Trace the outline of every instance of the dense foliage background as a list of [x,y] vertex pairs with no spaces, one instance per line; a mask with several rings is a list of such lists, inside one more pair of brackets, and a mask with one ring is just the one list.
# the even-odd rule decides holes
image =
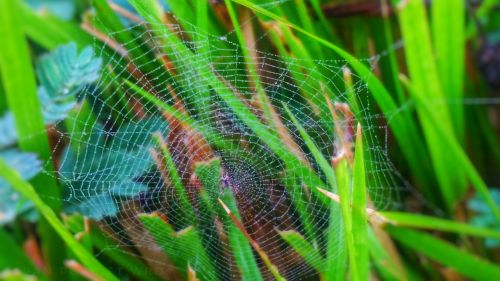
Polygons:
[[[500,99],[500,4],[494,0],[473,1],[447,0],[356,1],[302,0],[263,1],[153,0],[0,0],[0,276],[0,280],[287,280],[496,280],[500,278],[500,159],[498,106]],[[259,192],[258,182],[271,182],[293,206],[280,216],[301,222],[281,229],[286,220],[266,229],[251,208],[275,209],[257,201],[244,205],[241,198]],[[265,54],[288,75],[287,81],[294,90],[271,92],[273,75],[258,67]],[[164,193],[163,184],[174,194],[176,210],[165,210],[154,203]],[[286,174],[299,174],[309,201],[291,191]],[[281,262],[263,242],[276,241],[283,250],[276,253],[300,261],[293,266]],[[208,119],[224,124],[219,127],[203,123]],[[238,181],[247,185],[247,191],[236,190]],[[321,120],[308,127],[309,115]],[[377,161],[392,163],[380,170]],[[208,116],[216,106],[220,116]],[[235,148],[235,139],[248,141]],[[176,136],[189,144],[175,143]],[[258,235],[258,226],[269,232]],[[255,92],[255,97],[244,97],[247,92]],[[164,81],[175,89],[166,91]],[[320,221],[330,227],[318,229]],[[262,176],[263,169],[274,171]],[[300,92],[305,96],[289,98]]]

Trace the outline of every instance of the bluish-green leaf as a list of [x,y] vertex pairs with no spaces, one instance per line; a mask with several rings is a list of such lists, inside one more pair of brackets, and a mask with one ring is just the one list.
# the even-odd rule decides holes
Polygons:
[[102,63],[102,58],[95,58],[92,47],[86,47],[79,54],[75,42],[62,46],[50,53],[41,57],[36,65],[37,74],[40,84],[38,91],[43,110],[44,118],[46,123],[52,123],[64,119],[69,111],[77,104],[77,95],[82,89],[95,81],[99,78],[99,73]]
[[[33,209],[33,204],[28,200],[17,192],[0,176],[0,225],[11,222],[16,219],[17,216],[24,214],[26,219],[32,219],[36,218],[36,214]],[[34,153],[24,153],[13,149],[5,151],[0,151],[0,156],[9,166],[17,171],[23,180],[29,180],[41,171],[41,162]]]
[[82,151],[76,151],[69,146],[65,150],[63,154],[59,173],[67,189],[67,211],[72,212],[77,211],[94,219],[101,219],[106,216],[114,216],[118,211],[120,202],[131,198],[148,189],[147,185],[139,179],[150,170],[154,163],[149,151],[152,146],[152,134],[157,131],[166,132],[168,127],[166,122],[160,118],[150,118],[122,124],[116,132],[112,133],[107,131],[100,125],[96,124],[91,133],[90,140],[83,147]]

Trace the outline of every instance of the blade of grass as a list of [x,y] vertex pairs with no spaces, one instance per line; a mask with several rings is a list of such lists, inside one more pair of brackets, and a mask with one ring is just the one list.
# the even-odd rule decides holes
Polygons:
[[258,243],[252,239],[238,218],[234,215],[229,207],[220,199],[218,199],[219,203],[241,233],[248,242],[259,255],[262,260],[275,279],[279,281],[286,281],[286,279],[280,274],[279,270],[271,261],[267,255],[262,249]]
[[[228,254],[233,255],[228,259],[226,264],[218,264],[218,270],[219,278],[223,279],[227,276],[231,274],[231,269],[234,264],[237,267],[243,280],[250,280],[254,278],[261,281],[261,276],[250,246],[238,230],[230,222],[225,212],[222,211],[218,204],[217,199],[222,189],[220,185],[221,175],[220,158],[213,158],[207,161],[195,163],[195,174],[201,184],[199,213],[203,213],[203,219],[199,222],[198,228],[203,229],[202,236],[205,240],[205,245],[211,245],[214,249],[210,253],[211,257],[216,258]],[[218,228],[216,225],[220,218],[226,219],[221,222],[225,225]],[[227,234],[224,233],[224,226]]]
[[496,265],[455,247],[454,245],[434,237],[432,235],[404,228],[388,227],[387,230],[392,237],[407,247],[424,255],[444,265],[451,267],[456,271],[473,280],[495,280],[500,278],[500,267]]
[[464,133],[464,117],[463,106],[460,101],[463,97],[465,58],[465,20],[466,12],[465,8],[466,2],[462,1],[445,0],[441,1],[436,1],[431,5],[432,21],[432,37],[439,77],[441,81],[445,96],[450,103],[449,108],[455,131],[459,140],[463,143]]
[[[371,27],[372,31],[372,38],[373,38],[377,53],[383,52],[388,50],[387,56],[379,60],[378,65],[380,66],[381,74],[383,81],[390,93],[392,93],[400,104],[404,103],[405,101],[404,93],[398,77],[399,72],[399,68],[395,50],[393,49],[395,44],[394,40],[392,24],[392,18],[388,15],[384,13],[381,19],[376,18],[372,19],[372,23]],[[388,0],[382,0],[383,10],[387,10],[389,5]]]
[[0,252],[2,253],[0,256],[0,271],[7,269],[11,269],[16,268],[22,271],[22,272],[35,275],[39,279],[44,281],[49,279],[33,264],[33,263],[18,245],[11,235],[0,226]]
[[119,266],[129,272],[140,280],[147,280],[158,281],[162,280],[157,276],[138,258],[132,254],[127,252],[127,250],[117,245],[117,242],[105,234],[96,226],[92,225],[86,230],[85,221],[81,215],[73,215],[72,217],[65,220],[66,225],[72,233],[77,233],[81,232],[83,227],[83,231],[88,231],[89,237],[94,247],[99,250],[100,253]]
[[153,214],[141,214],[139,219],[148,231],[154,238],[156,242],[172,261],[185,278],[187,275],[188,265],[192,266],[194,270],[202,276],[204,280],[213,280],[216,276],[216,272],[210,259],[209,259],[197,230],[191,226],[177,232],[175,232],[172,226],[163,220],[160,216]]
[[[449,130],[443,127],[442,123],[440,121],[440,115],[425,102],[425,97],[422,97],[421,93],[415,90],[408,80],[404,76],[400,76],[400,79],[418,104],[423,113],[429,118],[429,125],[428,129],[432,130],[432,134],[435,134],[446,149],[446,153],[450,155],[454,159],[455,167],[461,167],[468,177],[476,191],[481,195],[498,221],[500,221],[500,210],[491,196],[485,183],[465,152],[452,134],[449,134]],[[453,171],[453,175],[458,171]]]
[[[3,86],[0,79],[0,116],[3,116],[4,111],[7,109],[7,103],[4,91]],[[1,70],[0,68],[0,77],[2,77]]]
[[[439,115],[438,121],[441,129],[452,136],[456,136],[450,116],[447,101],[439,75],[434,56],[424,1],[420,0],[410,0],[397,12],[403,38],[405,42],[405,56],[414,91],[412,92],[420,94],[427,106],[431,106],[435,114]],[[449,165],[457,160],[447,152],[447,146],[445,146],[432,128],[434,125],[422,108],[422,103],[418,103],[416,107],[419,118],[422,124],[425,139],[430,152],[432,162],[444,201],[449,212],[453,211],[456,201],[463,196],[466,186],[462,167]]]
[[[4,38],[0,54],[0,65],[3,84],[9,108],[14,115],[16,128],[19,138],[19,145],[22,150],[36,153],[42,160],[47,161],[51,158],[51,154],[42,114],[41,107],[37,92],[36,80],[32,65],[30,54],[24,34],[19,25],[20,19],[16,16],[18,7],[18,0],[12,1],[0,1],[0,20],[0,30]],[[59,189],[54,177],[43,173],[35,179],[35,183],[43,184],[43,189],[37,190],[46,198],[59,198]],[[46,203],[57,210],[60,204],[59,200],[52,200]],[[53,166],[49,160],[47,169],[50,171],[54,170]],[[9,75],[14,72],[15,75]],[[20,73],[24,75],[18,75]]]
[[388,223],[395,226],[417,228],[450,232],[467,235],[492,238],[500,240],[500,231],[492,229],[478,227],[464,223],[417,214],[398,212],[377,212],[386,219]]
[[[240,26],[235,8],[230,0],[225,0],[225,3],[241,48],[248,72],[250,88],[254,88],[257,93],[260,107],[266,119],[268,125],[272,128],[271,132],[277,132],[277,137],[281,139],[288,149],[296,155],[307,165],[307,162],[299,147],[295,142],[280,118],[266,92],[262,83],[256,66],[260,64],[258,60],[257,55],[253,49],[255,42],[248,41],[254,36],[248,36],[251,38],[246,38]],[[251,28],[252,20],[244,23],[250,30],[252,32]]]
[[402,267],[397,264],[391,256],[389,252],[377,236],[372,228],[369,228],[367,241],[370,246],[368,247],[372,261],[374,265],[377,269],[384,281],[385,280],[389,280],[393,281],[398,280],[408,280],[404,272],[402,272]]
[[125,249],[121,249],[117,246],[115,241],[112,241],[108,238],[101,232],[93,228],[90,232],[91,239],[96,248],[101,251],[103,255],[107,257],[116,264],[129,272],[140,280],[145,280],[158,281],[163,280],[155,275],[142,261],[135,257],[131,254],[126,253]]
[[[22,150],[36,153],[41,160],[46,162],[47,173],[42,173],[35,177],[32,182],[37,187],[37,191],[44,199],[46,204],[56,211],[60,210],[60,190],[52,171],[54,171],[49,144],[37,91],[36,81],[27,42],[22,29],[22,17],[19,13],[20,1],[1,0],[0,5],[0,29],[3,39],[0,49],[0,65],[2,82],[5,92],[8,106],[14,117],[16,130],[19,140],[19,145]],[[39,225],[39,232],[42,239],[42,248],[54,278],[61,280],[65,280],[67,271],[59,269],[64,259],[64,252],[57,247],[61,242],[43,218]]]
[[364,150],[363,145],[361,125],[358,124],[356,136],[355,153],[354,157],[353,172],[352,199],[352,223],[353,241],[356,252],[354,257],[356,260],[358,275],[359,280],[368,280],[369,264],[367,228],[367,215],[366,211],[367,205],[366,175],[365,171]]
[[17,12],[21,14],[23,19],[22,24],[22,28],[28,37],[37,44],[45,48],[50,50],[54,49],[60,45],[68,43],[72,41],[76,42],[78,46],[85,46],[92,45],[94,41],[92,37],[81,29],[79,26],[70,21],[65,21],[50,14],[49,13],[39,14],[35,12],[25,3],[21,3]]
[[215,132],[209,127],[201,125],[189,116],[181,112],[173,106],[172,106],[146,91],[128,80],[125,80],[125,84],[128,86],[139,95],[156,106],[160,109],[180,122],[192,128],[203,135],[207,140],[208,142],[221,148],[227,147],[231,147],[233,146],[229,143],[221,136]]
[[312,267],[322,276],[325,270],[324,266],[325,262],[321,255],[315,247],[304,238],[301,234],[296,231],[292,230],[285,231],[280,231],[279,234],[305,261],[308,264]]
[[[231,220],[230,216],[225,212],[221,212],[220,216],[223,218],[223,222],[228,234],[228,237],[232,252],[241,275],[242,280],[246,281],[253,280],[263,280],[261,273],[252,250],[252,248],[245,236]],[[228,203],[227,204],[228,208],[230,208],[231,212],[238,220],[241,219],[239,214],[234,196],[230,189],[226,189],[221,199]]]
[[[182,180],[178,172],[174,161],[165,141],[160,133],[153,134],[153,139],[159,148],[165,162],[169,177],[170,180],[175,190],[180,203],[180,207],[182,214],[179,216],[182,216],[182,221],[189,225],[194,223],[195,216],[184,187],[182,183]],[[186,225],[183,226],[186,227]]]
[[[59,219],[51,208],[38,196],[33,187],[28,183],[22,180],[17,172],[9,167],[7,165],[1,158],[0,160],[0,175],[18,192],[30,200],[45,219],[53,228],[66,244],[87,268],[91,269],[91,271],[105,280],[110,280],[118,281],[119,279],[98,261],[91,253],[87,252],[85,248],[77,242],[69,231],[65,227],[63,223]],[[55,245],[60,250],[60,245]],[[62,264],[60,264],[58,268],[59,269]]]
[[[349,276],[352,280],[360,280],[358,269],[359,268],[357,257],[358,256],[357,249],[354,244],[353,221],[352,215],[351,196],[349,189],[350,189],[352,182],[351,174],[348,165],[348,161],[344,154],[335,159],[333,170],[335,171],[335,175],[337,186],[337,191],[341,201],[339,203],[341,211],[344,235],[347,246],[347,253],[349,264],[348,270]],[[330,218],[332,221],[332,214]]]
[[[296,7],[301,25],[302,26],[303,26],[305,30],[312,34],[316,34],[312,19],[309,13],[308,7],[306,5],[304,0],[296,0],[295,3],[296,3]],[[312,50],[316,57],[314,58],[319,59],[323,58],[323,54],[322,51],[323,51],[318,42],[314,41],[312,41],[310,46],[309,46]],[[326,30],[330,30],[330,27],[326,29]],[[323,13],[319,13],[320,16]]]
[[[344,243],[337,230],[342,228],[344,233],[344,238],[347,243],[348,255],[350,266],[350,275],[353,280],[359,280],[358,269],[357,250],[354,245],[354,241],[352,229],[352,214],[349,190],[351,178],[350,172],[348,169],[348,162],[344,154],[335,164],[335,167],[331,167],[304,128],[284,103],[283,106],[312,154],[318,165],[325,175],[331,188],[330,190],[339,194],[340,198],[340,207],[342,216],[342,220],[337,221],[343,226],[334,225],[335,218],[338,214],[336,204],[332,202],[330,206],[330,230],[328,234],[328,248],[332,247],[338,243]],[[333,252],[328,250],[327,258],[327,262],[337,259],[336,263],[341,264],[345,263]]]

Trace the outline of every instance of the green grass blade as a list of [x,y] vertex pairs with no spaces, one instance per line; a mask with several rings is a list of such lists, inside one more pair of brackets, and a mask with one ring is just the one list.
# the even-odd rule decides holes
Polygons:
[[[228,237],[234,258],[242,276],[242,279],[246,281],[255,280],[263,280],[263,279],[258,266],[254,255],[253,254],[251,245],[245,236],[233,222],[227,213],[222,215],[224,225],[228,233]],[[241,220],[234,195],[230,189],[226,189],[221,199],[226,203],[231,212],[237,219]]]
[[432,235],[403,228],[390,227],[386,229],[392,237],[407,247],[424,255],[444,265],[451,267],[456,271],[473,280],[495,280],[500,279],[500,267],[496,265],[464,251],[447,242],[433,237]]
[[195,217],[194,212],[190,203],[187,195],[186,190],[182,182],[181,176],[178,174],[177,168],[167,145],[160,134],[153,134],[153,138],[163,157],[170,180],[173,185],[175,191],[178,199],[180,203],[181,213],[179,215],[184,223],[191,225],[194,223]]
[[325,175],[329,184],[331,188],[330,191],[337,192],[337,184],[333,168],[331,167],[329,163],[322,154],[321,152],[307,132],[290,110],[286,104],[283,104],[283,106],[293,123],[299,131],[302,138],[307,146],[311,152],[315,160]]
[[[40,103],[37,92],[36,80],[26,39],[19,23],[21,19],[17,16],[18,0],[12,1],[0,1],[0,32],[3,38],[0,55],[0,65],[3,85],[7,99],[8,105],[14,116],[16,128],[19,138],[19,145],[22,150],[36,153],[41,159],[46,161],[50,159],[51,153],[46,132]],[[38,191],[46,198],[59,198],[59,189],[54,177],[42,173],[35,182],[42,184],[44,188]],[[48,204],[55,209],[59,209],[60,204],[59,200],[51,200]],[[53,170],[53,166],[49,160],[48,171]]]
[[[22,180],[17,172],[9,167],[7,165],[1,158],[0,161],[0,175],[18,192],[30,200],[45,219],[53,228],[66,244],[70,250],[74,253],[87,268],[89,270],[105,280],[118,281],[119,279],[115,276],[106,268],[90,253],[81,245],[77,242],[70,232],[66,229],[63,223],[59,219],[54,212],[37,194],[30,184]],[[53,245],[58,247],[59,251],[61,251],[60,245]],[[61,263],[57,269],[61,269]]]
[[500,240],[500,231],[492,229],[478,227],[464,223],[438,218],[423,215],[398,212],[377,212],[382,216],[387,219],[389,224],[396,226],[418,228],[450,232],[467,235],[492,238]]
[[[226,231],[229,243],[230,253],[233,257],[237,267],[241,275],[242,280],[246,281],[251,280],[263,280],[259,268],[251,247],[247,240],[231,220],[227,213],[221,208],[218,202],[219,197],[223,189],[220,185],[221,171],[221,160],[218,158],[214,158],[206,162],[200,162],[195,165],[195,173],[202,185],[201,197],[210,213],[212,217],[208,223],[212,225],[216,215],[220,218]],[[223,188],[225,189],[222,195],[222,200],[227,203],[235,216],[240,219],[235,199],[232,192],[229,188]],[[225,274],[229,274],[228,270]]]
[[466,2],[462,1],[443,0],[433,2],[431,6],[432,20],[432,37],[439,77],[441,81],[445,96],[449,102],[449,108],[455,131],[459,140],[463,142],[464,134],[464,117],[463,106],[460,101],[463,97],[465,58],[465,30]]
[[76,23],[69,21],[65,21],[48,13],[39,14],[32,10],[26,3],[21,3],[17,12],[21,14],[23,19],[22,23],[22,27],[27,36],[37,44],[45,48],[50,50],[54,49],[60,45],[74,41],[79,46],[85,46],[92,45],[94,41],[92,37],[84,31]]
[[129,272],[140,280],[144,280],[159,281],[163,279],[155,275],[153,271],[147,269],[147,265],[139,259],[133,255],[128,253],[124,249],[120,249],[116,244],[116,242],[108,238],[101,232],[97,230],[91,230],[90,235],[92,242],[95,246],[95,247],[101,251],[103,255],[107,257],[116,264]]
[[159,216],[143,214],[138,217],[148,231],[154,238],[156,242],[175,265],[180,272],[187,277],[188,265],[192,267],[200,276],[204,280],[214,280],[216,273],[215,269],[204,248],[197,230],[191,226],[177,232],[174,231],[173,227],[164,221]]
[[[449,112],[436,64],[434,56],[424,0],[410,0],[398,11],[398,17],[401,29],[403,39],[405,40],[405,57],[414,90],[413,94],[419,94],[428,105],[425,106],[431,106],[435,114],[439,115],[439,121],[441,129],[452,136],[456,136],[454,131]],[[447,152],[447,148],[436,133],[432,128],[434,125],[422,108],[422,103],[417,103],[416,109],[420,120],[435,172],[447,209],[451,212],[453,210],[455,202],[462,197],[466,187],[463,175],[462,167],[459,167],[448,164],[457,161]]]
[[[485,183],[469,158],[458,142],[456,140],[452,134],[449,134],[449,130],[443,127],[442,123],[440,121],[440,115],[436,113],[435,109],[430,107],[426,102],[424,97],[421,96],[406,79],[402,77],[402,81],[419,106],[422,111],[429,119],[430,126],[427,128],[442,142],[446,152],[448,154],[454,159],[455,167],[461,167],[468,177],[476,191],[481,195],[499,222],[500,220],[500,210],[491,196]],[[454,171],[452,175],[453,175],[458,171]]]
[[279,233],[282,238],[305,260],[305,262],[315,269],[320,275],[325,271],[325,262],[322,257],[318,250],[310,243],[299,233],[293,230],[288,230],[286,231],[280,231]]
[[[351,197],[349,191],[351,181],[351,177],[346,157],[342,157],[337,163],[335,167],[331,167],[304,128],[299,122],[285,104],[283,106],[290,118],[299,131],[300,134],[327,179],[332,191],[337,192],[340,198],[340,208],[342,216],[342,220],[338,220],[339,224],[343,224],[342,226],[336,225],[335,217],[338,216],[337,204],[333,202],[330,203],[330,230],[328,234],[328,248],[332,250],[328,251],[327,256],[327,263],[330,264],[330,261],[335,260],[339,265],[344,263],[338,255],[333,250],[332,246],[344,243],[344,238],[347,243],[348,255],[350,266],[350,272],[352,280],[359,280],[357,258],[358,254],[354,242],[352,227],[352,218]],[[344,237],[343,239],[337,230],[343,228]],[[335,271],[341,272],[341,269],[335,269]]]
[[368,280],[369,268],[369,264],[367,228],[367,215],[366,211],[367,205],[366,175],[365,168],[364,151],[361,126],[358,124],[356,139],[354,160],[353,169],[352,202],[352,228],[354,244],[356,251],[354,258],[356,259],[357,269],[357,273],[359,280]]
[[0,256],[0,272],[6,269],[11,269],[15,268],[25,273],[33,274],[43,281],[48,279],[33,263],[26,255],[23,251],[21,247],[17,245],[16,241],[0,226],[0,252],[2,253]]
[[[342,217],[344,235],[347,246],[349,265],[349,275],[352,280],[361,280],[359,274],[358,268],[359,268],[357,257],[358,257],[358,253],[354,243],[353,221],[350,190],[352,183],[352,177],[351,172],[348,166],[348,161],[345,156],[341,156],[334,165],[335,174],[337,182],[337,189],[340,200],[340,206]],[[331,216],[330,220],[334,220]]]
[[384,280],[396,281],[397,280],[407,280],[405,272],[401,272],[400,268],[392,258],[379,239],[375,234],[375,232],[372,228],[368,228],[367,244],[369,242],[369,252],[374,266]]
[[[28,45],[22,29],[22,17],[19,13],[20,1],[0,0],[0,32],[3,38],[0,48],[0,64],[2,84],[4,88],[8,106],[14,117],[16,130],[19,140],[19,145],[22,150],[36,153],[41,160],[46,161],[47,173],[42,173],[35,177],[32,182],[37,187],[37,191],[44,199],[46,204],[55,210],[59,210],[61,205],[59,187],[52,172],[54,168],[52,164],[51,153],[45,128],[40,102],[38,97],[36,81]],[[66,270],[61,268],[65,253],[56,246],[62,242],[43,219],[39,225],[39,231],[42,241],[42,246],[47,261],[51,268],[51,272],[56,279],[62,280],[66,278]]]
[[151,271],[144,262],[134,255],[126,251],[128,250],[117,245],[117,241],[105,234],[99,227],[91,225],[90,230],[85,230],[85,223],[84,218],[80,215],[74,215],[65,219],[65,223],[72,233],[85,233],[88,237],[92,245],[101,253],[114,263],[129,272],[140,280],[145,280],[158,281],[162,280]]
[[253,248],[254,250],[259,256],[269,271],[273,276],[275,280],[282,281],[287,281],[281,274],[277,266],[273,264],[267,254],[263,250],[257,242],[253,240],[241,222],[241,218],[239,217],[239,213],[234,213],[231,211],[238,211],[236,201],[232,192],[229,188],[225,190],[225,194],[223,197],[230,197],[226,199],[233,200],[232,204],[234,206],[230,207],[224,203],[220,197],[218,200],[220,204],[226,213],[229,223],[232,223],[236,228],[236,230],[240,232],[247,241]]

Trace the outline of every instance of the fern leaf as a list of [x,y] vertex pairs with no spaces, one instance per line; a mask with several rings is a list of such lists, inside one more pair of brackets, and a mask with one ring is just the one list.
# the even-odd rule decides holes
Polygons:
[[152,118],[122,125],[119,130],[111,134],[98,125],[94,126],[91,140],[83,147],[83,151],[76,152],[68,145],[62,157],[62,164],[58,172],[67,189],[66,200],[67,204],[65,208],[68,213],[78,212],[93,219],[98,220],[108,217],[115,216],[119,209],[120,203],[130,199],[148,190],[147,183],[155,183],[150,179],[145,182],[140,178],[150,171],[154,163],[148,148],[152,147],[151,135],[156,131],[164,132],[167,128],[166,122],[160,118]]
[[67,114],[77,103],[77,96],[79,92],[99,78],[99,73],[102,63],[102,59],[94,56],[93,48],[89,47],[84,48],[79,54],[75,42],[62,46],[50,53],[41,57],[36,64],[37,75],[40,83],[38,90],[46,123],[54,123],[65,118]]

